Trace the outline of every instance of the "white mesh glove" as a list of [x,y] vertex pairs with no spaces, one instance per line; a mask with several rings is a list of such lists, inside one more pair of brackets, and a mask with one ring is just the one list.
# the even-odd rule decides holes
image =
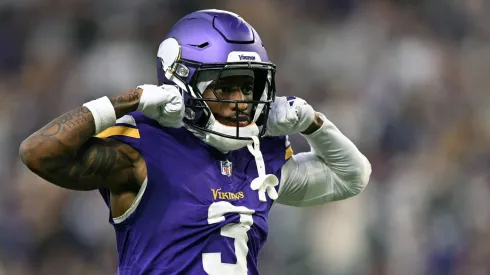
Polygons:
[[313,122],[315,117],[315,111],[304,99],[291,96],[289,97],[277,97],[271,106],[267,123],[267,129],[266,134],[270,136],[278,136],[291,135],[296,133],[305,131]]
[[157,121],[161,125],[165,127],[179,128],[183,126],[183,120],[185,112],[185,108],[183,96],[176,86],[168,85],[157,86],[145,84],[137,87],[143,90],[137,110],[142,112],[147,117]]

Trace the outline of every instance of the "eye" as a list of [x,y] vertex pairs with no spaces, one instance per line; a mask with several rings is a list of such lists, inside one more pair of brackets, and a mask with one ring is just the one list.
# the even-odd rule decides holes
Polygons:
[[251,85],[246,85],[242,87],[241,90],[244,95],[251,95],[253,92],[253,86]]
[[215,89],[216,93],[220,94],[229,93],[240,90],[244,95],[251,95],[253,92],[253,85],[245,85],[239,88],[236,86],[233,87],[229,86],[223,86],[215,87]]
[[217,87],[216,86],[215,91],[220,94],[224,93],[228,93],[232,90],[228,87],[222,86],[221,87]]

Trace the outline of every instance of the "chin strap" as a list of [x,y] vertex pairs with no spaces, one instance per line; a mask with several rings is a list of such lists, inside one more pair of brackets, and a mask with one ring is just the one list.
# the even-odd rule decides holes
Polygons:
[[[251,190],[258,190],[259,200],[263,202],[267,202],[266,193],[272,200],[276,200],[278,198],[278,194],[275,188],[279,183],[278,179],[275,175],[271,174],[266,174],[264,161],[262,153],[260,150],[260,142],[258,136],[251,136],[252,142],[246,145],[250,153],[254,156],[257,169],[258,173],[258,177],[254,179],[251,183]],[[205,142],[211,145],[217,149],[223,152],[227,151],[231,151],[228,147],[226,150],[223,148],[223,142],[211,142],[205,138],[206,135],[190,127],[185,127],[195,135]]]
[[262,153],[260,150],[260,143],[258,137],[252,136],[253,143],[247,145],[249,152],[254,156],[257,167],[258,173],[258,177],[254,179],[251,183],[251,190],[258,190],[259,200],[263,202],[267,202],[266,193],[272,200],[276,200],[278,198],[278,194],[275,188],[279,183],[278,179],[275,175],[271,174],[266,174],[264,161]]

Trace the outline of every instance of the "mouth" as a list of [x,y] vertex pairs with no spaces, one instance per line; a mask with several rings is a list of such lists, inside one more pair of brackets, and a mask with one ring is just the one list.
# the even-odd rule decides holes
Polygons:
[[228,118],[222,118],[217,120],[224,125],[228,126],[235,127],[237,126],[237,120],[238,122],[238,128],[239,127],[244,127],[249,125],[250,124],[250,120],[248,116],[244,115],[239,115],[241,116],[238,116],[238,121],[237,119],[236,117]]

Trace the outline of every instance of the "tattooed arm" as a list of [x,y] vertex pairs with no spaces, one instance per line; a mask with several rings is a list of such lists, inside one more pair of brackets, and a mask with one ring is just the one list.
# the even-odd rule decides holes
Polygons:
[[[31,171],[50,182],[61,187],[74,190],[91,190],[106,187],[117,193],[119,191],[123,192],[136,187],[140,180],[137,174],[143,170],[141,166],[144,162],[138,153],[128,145],[114,140],[93,138],[95,131],[94,117],[87,107],[79,107],[60,116],[24,140],[19,151],[21,159]],[[137,109],[142,91],[141,89],[135,89],[109,99],[115,110],[117,118]]]

